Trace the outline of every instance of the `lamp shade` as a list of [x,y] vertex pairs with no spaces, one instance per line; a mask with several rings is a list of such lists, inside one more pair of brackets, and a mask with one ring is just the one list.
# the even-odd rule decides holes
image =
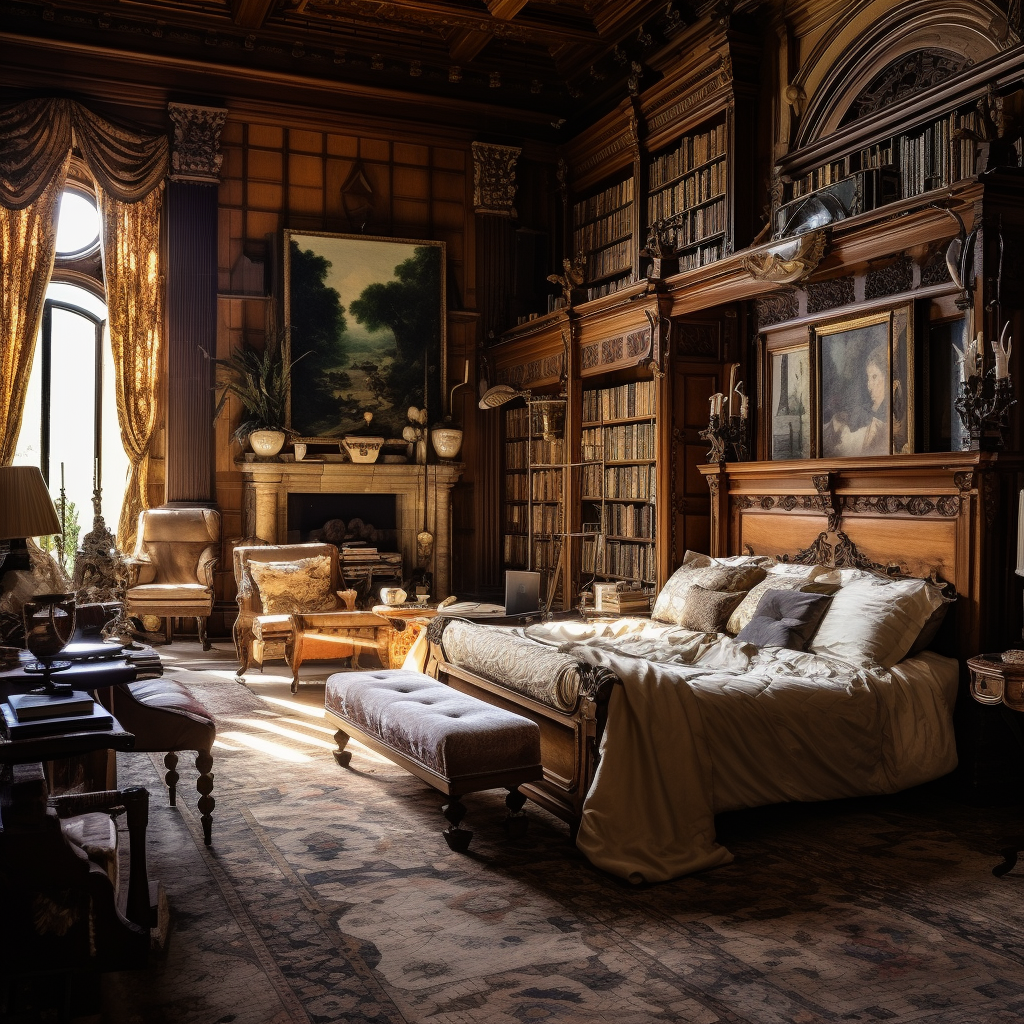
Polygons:
[[0,466],[0,540],[20,539],[61,533],[61,524],[39,468],[34,466]]

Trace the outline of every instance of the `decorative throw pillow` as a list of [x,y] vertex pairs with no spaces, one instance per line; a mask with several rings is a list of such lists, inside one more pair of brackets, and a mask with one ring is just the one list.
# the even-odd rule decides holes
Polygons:
[[708,560],[710,564],[683,563],[676,571],[659,594],[652,612],[652,619],[682,626],[682,618],[686,604],[688,591],[695,585],[714,591],[744,592],[764,578],[765,570],[759,566],[724,566]]
[[857,665],[876,664],[888,669],[905,656],[936,609],[944,603],[940,590],[925,580],[915,579],[889,581],[881,578],[855,579],[838,591],[810,646],[814,652],[832,655]]
[[336,600],[331,588],[331,558],[327,555],[319,555],[288,562],[262,562],[253,560],[249,562],[249,569],[259,591],[264,614],[291,614],[332,610],[336,607]]
[[752,619],[763,596],[770,591],[790,591],[802,589],[808,582],[806,577],[794,576],[769,572],[765,579],[750,589],[731,615],[726,626],[726,631],[734,635],[739,634]]
[[679,624],[683,628],[706,633],[717,633],[722,629],[731,612],[743,597],[743,592],[715,590],[707,589],[699,584],[695,584],[687,590],[685,605],[681,613]]
[[803,651],[817,629],[828,608],[831,598],[826,595],[808,593],[796,590],[783,590],[773,589],[764,593],[758,603],[754,614],[735,639],[760,647],[782,647]]

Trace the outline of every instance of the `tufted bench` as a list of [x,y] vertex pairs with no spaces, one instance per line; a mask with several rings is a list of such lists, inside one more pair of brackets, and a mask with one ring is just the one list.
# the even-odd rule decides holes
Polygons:
[[326,684],[325,707],[328,720],[338,727],[336,761],[347,768],[352,756],[345,748],[350,736],[407,770],[450,798],[441,810],[450,825],[443,834],[451,850],[462,852],[467,849],[473,832],[459,827],[466,809],[459,799],[467,793],[497,788],[508,788],[509,832],[525,829],[525,818],[521,812],[525,799],[518,786],[542,778],[539,726],[532,721],[455,690],[421,673],[403,670],[383,670],[331,674]]

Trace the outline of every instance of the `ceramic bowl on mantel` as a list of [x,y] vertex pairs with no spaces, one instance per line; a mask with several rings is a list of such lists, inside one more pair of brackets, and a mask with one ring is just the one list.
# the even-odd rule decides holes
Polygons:
[[255,430],[249,434],[249,442],[254,452],[260,457],[272,457],[277,455],[283,447],[286,437],[285,432],[278,430]]
[[445,425],[433,428],[430,433],[433,446],[438,456],[443,459],[454,460],[460,451],[464,432],[459,428]]
[[355,436],[345,436],[342,441],[342,445],[354,464],[368,464],[376,462],[385,441],[385,437]]

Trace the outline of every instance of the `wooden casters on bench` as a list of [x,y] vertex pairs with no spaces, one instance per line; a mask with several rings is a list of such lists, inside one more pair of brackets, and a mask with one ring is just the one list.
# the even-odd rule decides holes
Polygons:
[[[351,736],[428,783],[450,799],[441,809],[450,826],[442,833],[452,851],[466,852],[473,833],[459,826],[467,810],[460,800],[467,793],[507,787],[506,804],[510,812],[506,827],[509,835],[522,835],[527,820],[521,810],[526,798],[518,789],[519,785],[542,778],[539,728],[534,722],[457,691],[423,674],[401,670],[338,673],[328,678],[325,699],[326,716],[337,727],[335,759],[346,768],[352,757],[345,747]],[[386,736],[380,726],[386,721]]]

